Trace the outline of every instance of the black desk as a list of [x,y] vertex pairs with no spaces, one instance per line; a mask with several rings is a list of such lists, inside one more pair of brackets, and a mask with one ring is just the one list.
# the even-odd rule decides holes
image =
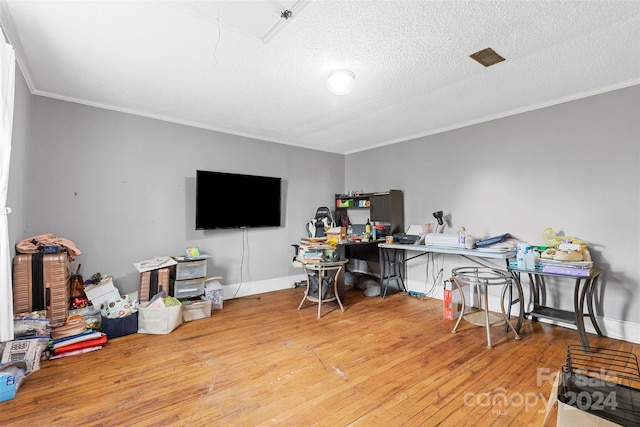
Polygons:
[[[584,351],[590,352],[590,348],[584,325],[584,317],[588,316],[597,334],[603,336],[596,319],[593,307],[593,301],[598,279],[602,271],[598,268],[592,268],[589,276],[582,276],[546,273],[538,269],[532,270],[507,267],[516,281],[520,282],[522,274],[528,275],[533,297],[533,309],[528,313],[534,321],[539,317],[575,325]],[[546,288],[545,277],[555,277],[575,280],[574,287],[574,311],[563,310],[546,306]],[[587,313],[584,309],[585,300],[587,304]]]
[[[378,244],[385,241],[383,239],[365,242],[349,242],[339,243],[336,250],[340,259],[348,259],[351,261],[361,261],[366,262],[368,266],[377,265],[379,261],[378,250]],[[344,302],[344,296],[345,286],[344,279],[346,271],[350,271],[347,264],[339,277],[338,284],[338,290],[339,296]],[[371,272],[375,274],[377,272]]]

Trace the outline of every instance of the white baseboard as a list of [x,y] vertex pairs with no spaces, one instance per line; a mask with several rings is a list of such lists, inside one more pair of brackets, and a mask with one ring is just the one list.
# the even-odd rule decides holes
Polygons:
[[[640,324],[597,316],[596,319],[603,335],[607,337],[624,341],[640,344]],[[576,330],[575,325],[564,324],[547,319],[540,318],[539,321],[565,327]],[[585,329],[587,333],[596,334],[596,332],[589,319],[585,318]]]
[[241,297],[260,294],[285,289],[292,288],[297,281],[306,280],[306,275],[304,274],[277,278],[264,280],[231,284],[223,284],[223,299],[228,300]]

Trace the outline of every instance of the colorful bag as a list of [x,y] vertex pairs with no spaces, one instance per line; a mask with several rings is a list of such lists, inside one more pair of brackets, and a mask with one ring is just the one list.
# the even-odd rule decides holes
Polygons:
[[16,252],[23,254],[32,254],[42,252],[45,246],[58,246],[66,249],[70,261],[74,260],[75,256],[81,255],[81,251],[76,247],[75,243],[68,239],[57,237],[51,233],[46,233],[22,240],[16,244]]

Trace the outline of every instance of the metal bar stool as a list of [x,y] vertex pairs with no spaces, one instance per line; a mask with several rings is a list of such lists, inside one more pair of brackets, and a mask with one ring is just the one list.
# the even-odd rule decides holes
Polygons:
[[[303,266],[307,275],[307,286],[303,297],[297,309],[300,310],[306,300],[318,303],[318,319],[321,319],[321,307],[323,302],[337,301],[343,313],[344,308],[338,294],[337,283],[338,285],[338,277],[343,267],[348,261],[347,259],[337,261],[313,263],[304,264]],[[310,294],[312,280],[317,277],[318,291],[317,296]],[[333,281],[333,292],[327,292],[326,297],[323,292],[323,284],[329,286]]]
[[[452,331],[454,334],[463,318],[471,323],[480,326],[485,326],[487,337],[487,347],[492,349],[490,329],[490,325],[506,322],[507,328],[512,330],[516,340],[520,339],[518,332],[515,327],[511,324],[510,319],[505,310],[505,295],[508,289],[510,296],[514,285],[518,297],[514,300],[510,298],[510,309],[514,302],[519,302],[518,329],[522,322],[524,317],[523,294],[522,289],[518,281],[514,281],[509,273],[501,270],[488,267],[460,267],[452,270],[452,276],[451,280],[455,283],[460,295],[462,306],[456,323]],[[466,304],[463,288],[464,283],[472,286],[483,294],[483,301],[479,304],[482,311],[478,311],[465,314]],[[489,312],[488,303],[488,290],[490,286],[502,286],[502,290],[500,299],[501,317]]]

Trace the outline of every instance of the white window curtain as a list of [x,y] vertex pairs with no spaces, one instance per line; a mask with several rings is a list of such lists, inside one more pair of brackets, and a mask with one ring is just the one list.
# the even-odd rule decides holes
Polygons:
[[0,45],[0,170],[0,342],[9,341],[14,339],[13,318],[13,311],[11,254],[8,233],[8,214],[12,211],[6,206],[8,187],[14,105],[15,83],[15,55],[13,47],[1,40]]

